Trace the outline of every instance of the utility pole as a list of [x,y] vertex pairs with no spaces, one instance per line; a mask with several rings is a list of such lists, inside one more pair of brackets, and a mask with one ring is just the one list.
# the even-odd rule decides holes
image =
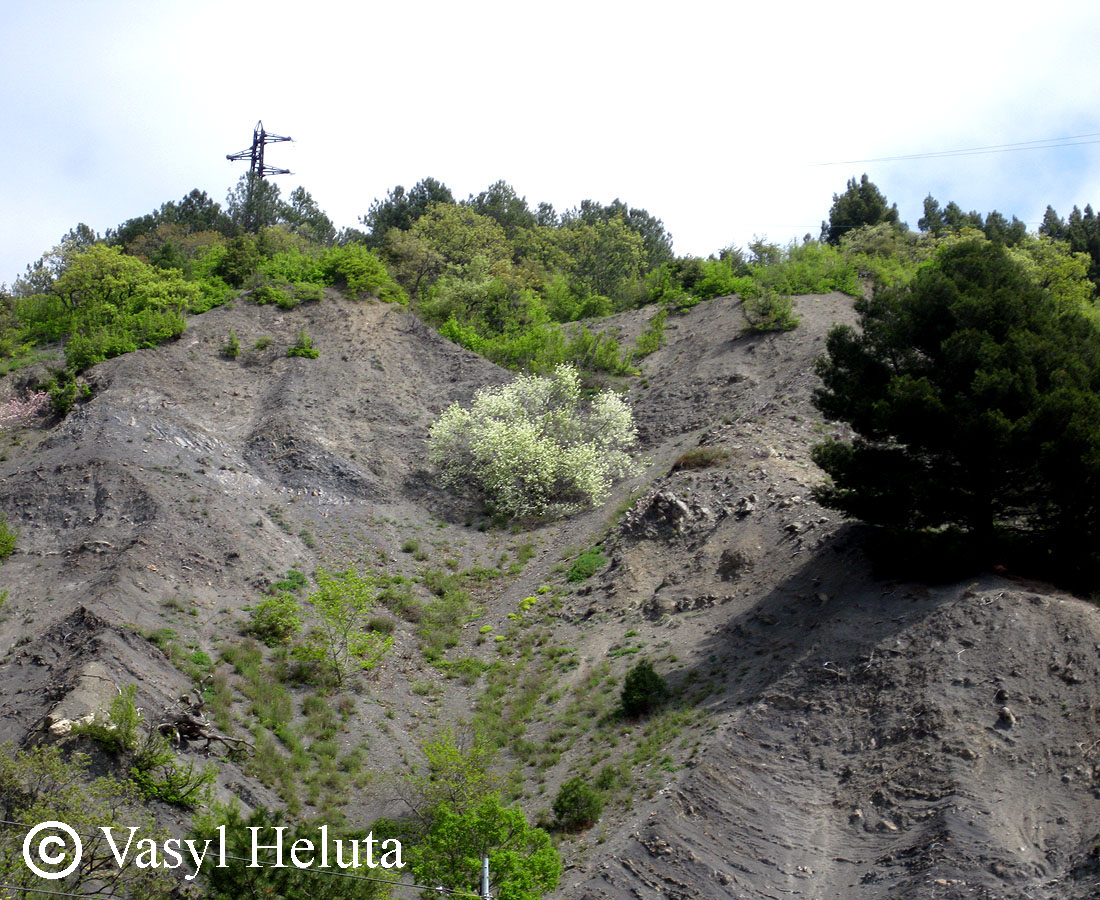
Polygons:
[[292,141],[291,137],[266,133],[260,120],[255,126],[252,144],[250,148],[226,156],[227,160],[234,161],[250,159],[250,172],[260,178],[271,175],[291,174],[290,170],[264,164],[264,148],[266,144]]
[[481,900],[491,900],[490,888],[489,859],[486,854],[482,859],[482,868],[480,894]]

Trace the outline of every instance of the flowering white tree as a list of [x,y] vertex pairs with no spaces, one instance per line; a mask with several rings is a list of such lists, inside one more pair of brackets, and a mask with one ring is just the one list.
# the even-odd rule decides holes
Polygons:
[[522,375],[503,387],[478,391],[469,410],[454,403],[430,429],[429,458],[441,471],[444,483],[450,487],[471,486],[480,490],[492,511],[511,517],[567,512],[607,499],[612,482],[634,470],[628,451],[636,444],[637,436],[630,407],[613,391],[605,391],[582,404],[580,376],[572,366],[561,365],[549,376]]

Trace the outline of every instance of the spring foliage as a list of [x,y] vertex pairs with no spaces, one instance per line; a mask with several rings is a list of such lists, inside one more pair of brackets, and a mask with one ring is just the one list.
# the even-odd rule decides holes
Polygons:
[[494,513],[512,518],[568,511],[605,500],[613,481],[633,470],[628,452],[637,439],[631,408],[614,392],[606,390],[582,405],[580,376],[573,367],[561,365],[549,376],[520,376],[507,386],[479,391],[470,409],[454,403],[431,428],[429,441],[430,461],[442,471],[444,483],[451,487],[474,486]]
[[814,400],[827,416],[849,422],[859,435],[854,442],[830,442],[815,448],[814,459],[833,479],[817,493],[822,501],[849,514],[908,533],[955,531],[986,558],[1006,540],[1040,554],[1064,576],[1097,571],[1096,536],[1100,533],[1100,336],[1087,303],[1063,284],[1043,277],[1041,260],[1030,264],[1005,247],[978,236],[945,244],[909,285],[877,291],[872,299],[859,302],[861,331],[840,325],[828,336],[828,356],[817,367],[823,383]]

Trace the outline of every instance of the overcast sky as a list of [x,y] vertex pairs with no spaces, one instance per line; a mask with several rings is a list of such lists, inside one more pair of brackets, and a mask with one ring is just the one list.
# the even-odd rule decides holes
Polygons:
[[1073,204],[1099,203],[1100,143],[959,157],[823,166],[817,164],[1085,135],[1099,141],[1100,5],[1088,2],[757,3],[709,2],[389,3],[72,0],[0,0],[0,104],[6,127],[0,151],[0,282],[9,282],[78,221],[102,232],[199,187],[221,203],[245,167],[224,157],[249,146],[256,121],[296,142],[267,147],[267,161],[294,171],[277,179],[284,197],[302,184],[338,226],[354,225],[375,197],[429,175],[444,181],[460,199],[504,178],[533,204],[546,199],[561,211],[589,197],[607,203],[618,197],[663,219],[678,252],[705,255],[758,234],[780,242],[818,231],[833,196],[865,170],[915,229],[925,194],[985,212],[995,208],[1036,225],[1048,203],[1066,216]]

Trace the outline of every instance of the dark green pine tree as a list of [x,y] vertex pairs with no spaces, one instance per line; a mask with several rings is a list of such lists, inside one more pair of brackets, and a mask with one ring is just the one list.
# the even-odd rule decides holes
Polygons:
[[1100,330],[1082,312],[1061,307],[1002,246],[977,238],[946,247],[906,286],[877,291],[871,299],[858,302],[860,329],[840,325],[828,335],[826,356],[817,364],[822,383],[814,402],[828,418],[849,422],[859,436],[852,442],[828,441],[814,448],[814,459],[832,480],[817,492],[821,501],[848,514],[905,534],[952,529],[987,563],[1010,542],[1030,549],[1065,576],[1092,577],[1100,558]]
[[832,244],[837,244],[844,235],[854,228],[886,222],[895,225],[899,225],[899,217],[896,203],[888,206],[886,198],[876,185],[869,180],[865,172],[857,183],[855,177],[848,181],[844,194],[834,194],[828,223],[822,225],[822,239]]

